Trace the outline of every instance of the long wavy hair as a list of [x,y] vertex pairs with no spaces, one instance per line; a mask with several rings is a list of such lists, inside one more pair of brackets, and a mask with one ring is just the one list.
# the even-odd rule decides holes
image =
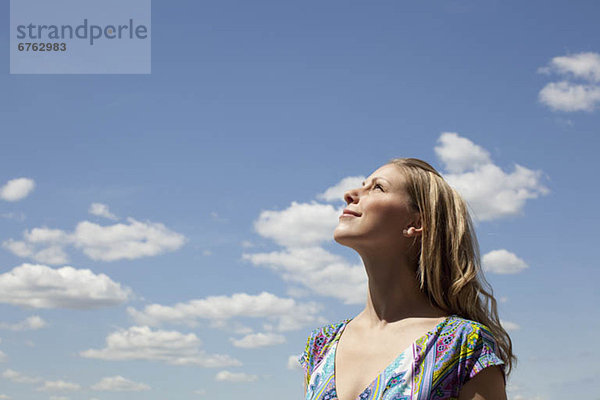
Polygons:
[[507,368],[507,378],[518,358],[512,353],[512,341],[500,322],[492,287],[486,280],[481,267],[479,246],[472,220],[465,201],[458,192],[447,183],[435,168],[425,161],[415,158],[395,158],[386,163],[398,166],[406,179],[406,190],[411,200],[413,210],[420,212],[422,231],[417,277],[422,291],[426,293],[431,303],[447,312],[485,325],[493,334],[498,344],[500,356]]

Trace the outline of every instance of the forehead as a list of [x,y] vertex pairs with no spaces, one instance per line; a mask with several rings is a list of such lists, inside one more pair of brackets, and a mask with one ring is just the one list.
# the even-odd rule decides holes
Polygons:
[[400,168],[392,164],[388,164],[380,167],[371,174],[366,180],[367,181],[378,177],[383,178],[390,182],[393,186],[399,188],[403,186],[405,179],[403,174]]

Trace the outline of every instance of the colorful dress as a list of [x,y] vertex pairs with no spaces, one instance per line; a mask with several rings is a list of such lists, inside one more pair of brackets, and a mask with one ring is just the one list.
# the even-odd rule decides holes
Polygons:
[[[503,360],[499,357],[498,346],[489,328],[482,324],[452,314],[426,334],[414,342],[378,375],[356,400],[402,400],[457,399],[461,387],[483,369],[493,365],[500,365],[505,378],[505,366]],[[334,369],[335,354],[338,341],[345,327],[351,318],[313,330],[308,338],[305,350],[298,360],[304,369],[307,386],[306,400],[337,400]]]

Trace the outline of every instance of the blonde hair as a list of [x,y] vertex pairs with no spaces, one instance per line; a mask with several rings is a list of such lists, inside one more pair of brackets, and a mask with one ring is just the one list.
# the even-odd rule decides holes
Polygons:
[[512,340],[500,323],[497,310],[497,302],[493,295],[493,289],[486,279],[481,268],[479,245],[467,205],[459,193],[448,184],[434,167],[422,160],[415,158],[395,158],[386,163],[398,166],[406,178],[406,190],[411,200],[413,209],[420,213],[422,230],[419,262],[417,273],[421,290],[425,292],[432,304],[448,312],[485,325],[492,333],[498,344],[500,356],[507,368],[507,378],[513,368],[513,361],[516,365],[517,358],[512,351]]

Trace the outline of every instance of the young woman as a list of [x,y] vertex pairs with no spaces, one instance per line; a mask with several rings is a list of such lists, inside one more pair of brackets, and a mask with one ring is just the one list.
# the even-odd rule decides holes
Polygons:
[[496,300],[481,271],[478,244],[466,203],[430,164],[416,158],[399,158],[392,160],[378,169],[358,188],[346,192],[344,196],[347,205],[334,232],[336,243],[355,249],[362,259],[369,279],[366,306],[357,316],[316,329],[308,337],[305,350],[299,360],[305,371],[305,400],[408,400],[425,399],[506,400],[506,379],[516,359],[512,352],[512,341],[499,322]]

